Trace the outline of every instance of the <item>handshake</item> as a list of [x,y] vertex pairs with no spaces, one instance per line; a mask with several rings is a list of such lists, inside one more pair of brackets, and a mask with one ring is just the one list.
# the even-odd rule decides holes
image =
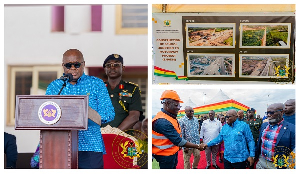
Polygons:
[[200,150],[201,151],[205,150],[206,148],[207,146],[208,148],[207,144],[203,143],[201,143],[201,145],[200,143],[196,149]]

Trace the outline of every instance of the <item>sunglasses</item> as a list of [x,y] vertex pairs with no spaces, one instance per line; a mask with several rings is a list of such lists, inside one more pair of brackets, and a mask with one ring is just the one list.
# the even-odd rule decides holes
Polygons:
[[75,68],[80,68],[81,64],[82,63],[76,62],[74,63],[67,63],[63,65],[68,69],[70,69],[72,66],[73,64]]
[[115,68],[120,67],[122,66],[122,63],[109,63],[105,64],[105,66],[106,68],[117,67]]
[[187,114],[189,112],[190,113],[194,113],[194,111],[187,111]]
[[234,116],[225,116],[226,119],[229,119],[230,118]]
[[271,115],[275,114],[277,112],[283,111],[281,108],[280,110],[274,111],[269,111],[265,112],[266,115],[270,114]]

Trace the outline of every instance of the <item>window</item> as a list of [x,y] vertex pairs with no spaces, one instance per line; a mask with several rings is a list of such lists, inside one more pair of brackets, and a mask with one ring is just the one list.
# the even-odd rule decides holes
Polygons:
[[102,5],[92,5],[91,8],[91,31],[101,31],[102,29]]
[[51,15],[52,13],[51,26],[51,31],[54,32],[64,32],[64,6],[53,6],[51,10],[52,10]]
[[[86,20],[90,20],[90,25],[92,26],[88,27],[92,32],[97,31],[101,31],[102,29],[102,5],[90,5],[90,16],[86,12],[88,11],[81,11],[76,8],[67,8],[65,11],[65,6],[52,6],[51,9],[51,31],[54,32],[64,32],[68,30],[67,26],[74,23],[75,21],[75,27],[78,23],[78,25],[82,25],[80,20],[82,20],[83,19],[79,19],[74,16],[74,12],[76,14],[80,13],[80,16],[84,16],[88,15]],[[75,5],[71,7],[77,7],[80,9],[82,7],[88,7],[85,5],[81,6],[77,5],[75,6]],[[67,19],[64,18],[67,14],[71,15],[71,18]]]
[[60,77],[63,72],[62,66],[30,66],[26,67],[22,66],[8,66],[8,88],[7,86],[8,91],[7,98],[7,125],[13,126],[15,123],[15,110],[16,100],[15,102],[16,95],[44,95],[46,91],[47,86],[54,80]]
[[148,26],[148,5],[146,4],[129,4],[127,5],[116,5],[116,34],[147,34],[148,30],[147,28]]

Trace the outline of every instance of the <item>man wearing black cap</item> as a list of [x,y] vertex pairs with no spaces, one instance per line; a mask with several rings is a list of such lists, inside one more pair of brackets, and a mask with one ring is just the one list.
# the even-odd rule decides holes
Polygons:
[[253,135],[253,140],[254,138],[255,143],[257,143],[259,134],[259,130],[261,126],[262,122],[260,119],[257,119],[254,117],[255,113],[255,109],[253,108],[247,110],[248,119],[244,121],[249,125],[249,126]]
[[125,130],[132,129],[135,124],[139,121],[139,117],[143,114],[142,110],[141,93],[139,87],[135,84],[130,82],[126,82],[122,80],[122,74],[125,68],[123,65],[123,57],[117,54],[110,54],[105,60],[103,64],[104,70],[109,79],[105,83],[113,105],[115,110],[115,116],[114,120],[108,123],[100,125],[104,127],[108,125],[116,127],[123,131]]
[[[247,110],[248,119],[246,120],[244,120],[249,126],[251,130],[255,144],[256,147],[257,144],[259,135],[259,131],[262,124],[262,120],[260,119],[256,119],[254,115],[255,115],[255,109],[253,108]],[[248,167],[254,169],[254,165],[250,166]]]

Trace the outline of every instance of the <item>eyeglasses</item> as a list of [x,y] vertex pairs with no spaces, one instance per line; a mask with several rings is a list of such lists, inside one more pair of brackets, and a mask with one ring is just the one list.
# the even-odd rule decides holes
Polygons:
[[122,63],[109,63],[105,64],[106,69],[107,68],[116,67],[116,68],[121,67]]
[[75,68],[80,68],[81,64],[82,63],[84,62],[79,63],[81,62],[76,62],[74,63],[67,63],[63,65],[68,69],[70,69],[72,66],[73,64]]
[[275,114],[277,112],[283,111],[281,108],[280,110],[274,111],[269,111],[265,112],[266,115],[270,114],[271,115]]
[[182,106],[180,104],[174,103],[174,106],[178,108],[179,110]]
[[190,111],[192,110],[186,112],[193,113],[194,113],[194,111]]

